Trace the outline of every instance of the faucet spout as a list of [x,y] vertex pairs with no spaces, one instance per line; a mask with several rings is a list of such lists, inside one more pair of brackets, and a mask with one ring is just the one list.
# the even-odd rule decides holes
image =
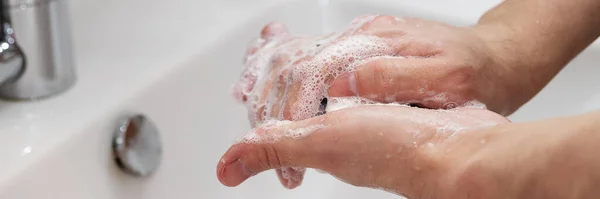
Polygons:
[[67,8],[65,0],[0,0],[0,57],[0,98],[15,100],[33,100],[53,96],[69,89],[75,83],[75,74]]
[[15,43],[14,34],[13,36],[14,30],[10,26],[10,25],[7,13],[6,13],[3,8],[0,12],[0,87],[5,84],[8,84],[12,83],[16,80],[23,74],[25,67],[24,58],[19,48]]

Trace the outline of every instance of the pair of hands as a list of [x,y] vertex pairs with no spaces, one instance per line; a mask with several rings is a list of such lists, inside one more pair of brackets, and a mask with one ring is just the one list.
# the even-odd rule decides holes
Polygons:
[[[511,72],[500,59],[493,57],[493,49],[480,37],[477,29],[470,27],[455,27],[440,23],[410,18],[399,18],[388,16],[365,16],[355,19],[348,30],[339,34],[322,37],[296,37],[279,24],[270,24],[265,27],[256,43],[250,46],[246,59],[246,68],[234,91],[236,98],[247,104],[254,129],[251,136],[260,142],[241,142],[233,146],[226,152],[218,166],[218,178],[225,185],[236,186],[253,175],[269,169],[276,169],[282,183],[289,189],[300,185],[305,167],[320,169],[354,185],[381,188],[407,196],[426,198],[457,193],[457,183],[469,183],[472,177],[465,177],[471,167],[465,165],[488,144],[504,145],[495,142],[494,127],[510,121],[495,112],[506,115],[514,111],[516,105],[508,104],[511,88],[506,74]],[[357,96],[376,102],[412,104],[426,109],[398,106],[373,105],[342,109],[321,115],[326,107],[314,99]],[[312,133],[300,139],[288,136],[290,130],[313,129]],[[268,127],[259,125],[269,119],[290,120],[294,122]],[[354,45],[339,46],[358,37],[377,38],[365,43],[353,41]],[[464,107],[474,101],[484,102],[489,110]],[[317,63],[321,66],[316,70],[306,63]],[[478,189],[460,193],[478,194]],[[307,85],[313,86],[313,90],[306,90]],[[280,138],[272,142],[274,136]],[[311,46],[319,47],[307,50]]]

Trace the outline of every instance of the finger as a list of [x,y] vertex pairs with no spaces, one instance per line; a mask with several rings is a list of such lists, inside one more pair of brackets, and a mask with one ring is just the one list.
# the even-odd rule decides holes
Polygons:
[[234,145],[226,152],[218,166],[218,174],[219,179],[224,185],[231,186],[237,186],[248,178],[265,170],[287,167],[294,167],[300,165],[306,166],[307,164],[311,164],[309,159],[315,159],[320,157],[314,156],[309,156],[310,151],[310,143],[309,139],[300,139],[296,140],[291,136],[300,137],[304,134],[313,133],[326,130],[328,128],[325,124],[315,119],[310,119],[291,123],[275,127],[269,127],[259,128],[243,136],[240,143]]
[[277,174],[279,179],[281,183],[284,187],[289,189],[293,189],[297,187],[302,183],[305,171],[305,169],[303,168],[291,167],[283,167],[285,168],[276,169]]
[[268,41],[277,38],[289,35],[289,32],[287,28],[283,24],[275,22],[272,22],[268,24],[261,30],[261,38],[264,39]]
[[266,43],[267,42],[263,39],[255,38],[248,44],[246,48],[246,52],[243,58],[245,64],[246,63],[247,63],[253,55],[254,55],[262,48],[263,48]]
[[328,94],[332,97],[359,96],[376,101],[390,103],[390,102],[411,103],[415,103],[428,108],[455,108],[446,106],[459,106],[467,102],[471,93],[470,88],[468,84],[471,77],[467,76],[459,70],[452,70],[445,62],[440,59],[434,58],[414,58],[386,57],[373,60],[357,67],[355,71],[339,76],[329,89]]
[[263,27],[260,33],[260,37],[253,40],[248,46],[244,58],[244,62],[248,62],[249,58],[257,53],[261,49],[270,41],[281,38],[285,37],[290,36],[290,34],[286,27],[280,23],[272,22]]

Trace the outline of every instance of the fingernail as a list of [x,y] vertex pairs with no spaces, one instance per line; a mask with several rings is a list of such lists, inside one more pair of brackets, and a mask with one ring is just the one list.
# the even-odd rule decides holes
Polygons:
[[240,160],[236,160],[228,165],[223,169],[223,183],[228,186],[237,186],[250,177],[254,175],[254,173],[250,171],[246,165]]

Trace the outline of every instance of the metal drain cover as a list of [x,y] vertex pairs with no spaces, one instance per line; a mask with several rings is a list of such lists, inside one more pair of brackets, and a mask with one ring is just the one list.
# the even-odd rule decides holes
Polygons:
[[115,133],[112,144],[115,157],[118,166],[125,171],[133,175],[142,177],[150,175],[159,167],[162,157],[162,144],[158,129],[153,122],[143,115],[139,114],[136,114],[122,121]]

